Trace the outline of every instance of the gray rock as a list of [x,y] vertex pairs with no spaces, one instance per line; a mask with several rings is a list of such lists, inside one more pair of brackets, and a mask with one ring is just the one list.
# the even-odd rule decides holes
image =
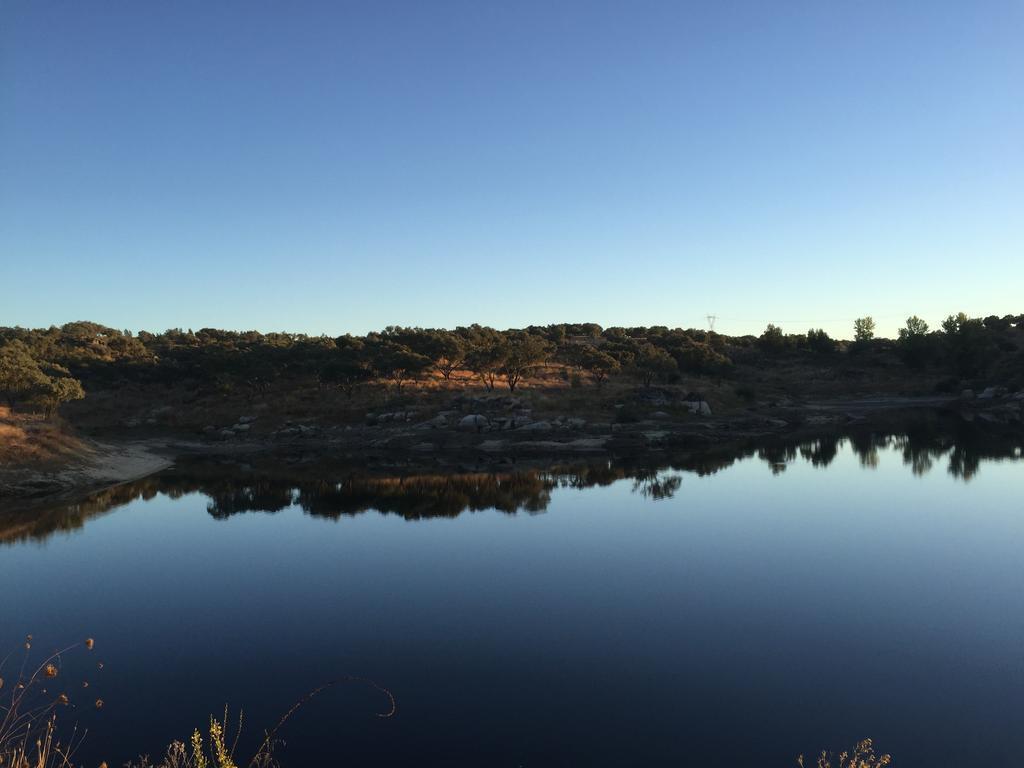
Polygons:
[[582,438],[574,440],[569,444],[573,450],[583,451],[600,450],[604,448],[608,438],[606,437],[593,437],[589,438]]
[[684,401],[684,405],[686,405],[692,414],[704,416],[711,416],[712,412],[708,403],[703,400],[698,401]]
[[472,414],[462,417],[458,424],[459,429],[477,431],[481,431],[489,426],[489,421],[485,416],[478,414]]
[[517,431],[540,432],[545,432],[552,431],[553,427],[551,423],[546,421],[535,421],[517,428]]
[[245,415],[239,417],[237,421],[238,424],[246,425],[256,421],[258,417],[250,415]]
[[239,424],[233,427],[233,431],[237,433],[238,432],[248,432],[251,428],[251,424],[247,423]]
[[235,436],[234,430],[228,428],[220,429],[219,436],[223,439],[229,439]]
[[662,411],[658,411],[651,414],[652,419],[662,420],[669,419],[670,415],[666,412]]
[[568,427],[572,429],[581,429],[586,426],[586,420],[582,418],[574,417],[570,417],[565,422]]
[[993,399],[996,395],[996,391],[994,387],[987,387],[978,395],[978,399],[982,399],[986,400]]
[[973,389],[963,389],[960,396],[964,400],[970,400],[975,398],[975,394]]

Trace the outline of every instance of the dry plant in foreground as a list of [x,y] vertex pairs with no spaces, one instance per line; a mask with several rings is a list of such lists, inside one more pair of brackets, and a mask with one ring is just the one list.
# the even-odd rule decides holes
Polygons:
[[[856,744],[853,752],[843,752],[838,755],[834,768],[884,768],[892,764],[892,757],[888,754],[876,756],[871,739],[863,739]],[[833,754],[822,750],[816,761],[815,768],[833,768]],[[809,764],[805,766],[804,756],[800,755],[796,760],[800,768],[810,768]]]
[[[66,656],[80,649],[87,653],[93,650],[95,643],[91,638],[54,652],[33,667],[30,662],[33,637],[29,634],[24,641],[20,662],[16,670],[10,669],[16,652],[8,653],[0,662],[0,768],[73,768],[72,756],[86,733],[79,734],[76,725],[65,744],[57,737],[56,716],[58,708],[79,708],[78,696],[68,693],[71,684],[64,672],[64,660]],[[98,709],[103,706],[101,699],[81,703]],[[73,687],[89,689],[89,680],[82,680]]]
[[388,718],[393,717],[397,710],[396,700],[389,690],[369,679],[356,676],[346,675],[318,686],[305,694],[289,708],[272,729],[267,732],[257,751],[249,761],[237,762],[235,756],[238,740],[242,730],[243,718],[240,713],[234,737],[228,748],[228,711],[226,707],[222,721],[211,716],[206,735],[198,729],[194,730],[189,742],[175,741],[170,744],[164,757],[157,763],[152,763],[148,756],[143,756],[135,763],[126,764],[126,768],[240,768],[243,764],[247,768],[275,768],[278,764],[273,754],[279,731],[296,712],[312,699],[335,686],[347,683],[359,683],[367,685],[385,695],[389,705],[386,712],[377,713],[377,717]]
[[[93,652],[96,642],[91,638],[54,652],[33,666],[30,662],[33,639],[30,634],[25,640],[20,655],[20,663],[14,660],[19,651],[13,651],[0,661],[0,768],[74,768],[73,755],[86,736],[86,731],[79,734],[77,724],[65,744],[57,736],[57,713],[60,708],[86,706],[97,711],[103,707],[103,699],[90,697],[79,704],[79,695],[68,692],[71,687],[90,693],[90,680],[77,680],[73,686],[64,668],[64,659],[74,651]],[[160,763],[153,764],[146,755],[127,768],[271,768],[277,765],[272,753],[278,734],[295,713],[311,700],[335,686],[351,683],[367,685],[387,697],[388,708],[376,716],[389,719],[396,713],[396,700],[389,690],[369,679],[346,674],[310,690],[293,704],[266,734],[255,754],[249,761],[236,762],[235,753],[244,720],[240,713],[233,738],[229,738],[229,720],[227,707],[221,720],[211,716],[206,731],[194,730],[188,742],[172,741]],[[104,665],[100,662],[94,666],[101,670]],[[99,768],[109,768],[104,761]]]

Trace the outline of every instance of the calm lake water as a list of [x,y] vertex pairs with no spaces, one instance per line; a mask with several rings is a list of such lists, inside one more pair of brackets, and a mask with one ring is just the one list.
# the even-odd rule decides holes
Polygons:
[[1018,762],[1024,722],[1024,474],[1019,441],[930,436],[864,436],[677,461],[675,470],[609,464],[566,471],[398,478],[363,473],[311,476],[302,466],[270,472],[196,463],[43,516],[0,518],[0,645],[16,649],[31,632],[35,654],[91,635],[97,642],[92,654],[68,654],[61,677],[76,708],[61,712],[90,730],[77,756],[92,765],[102,757],[114,766],[139,753],[155,754],[227,706],[246,711],[241,754],[305,691],[344,673],[369,677],[394,692],[398,714],[381,720],[388,700],[368,686],[346,685],[311,701],[282,732],[281,762],[294,767],[326,755],[330,764],[494,766],[607,765],[792,765],[796,754],[846,747],[868,735],[900,765],[992,765]]

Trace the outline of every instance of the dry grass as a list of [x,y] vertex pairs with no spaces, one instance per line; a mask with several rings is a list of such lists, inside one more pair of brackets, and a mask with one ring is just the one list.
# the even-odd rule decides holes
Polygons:
[[[822,751],[814,764],[815,768],[885,768],[893,763],[889,754],[875,755],[872,739],[863,739],[856,744],[853,750],[849,752],[845,751],[836,756],[826,751]],[[811,768],[810,763],[806,764],[802,755],[797,758],[797,764],[802,768]],[[836,760],[834,766],[832,760]]]
[[[0,661],[0,768],[74,768],[74,753],[87,734],[79,734],[76,727],[67,739],[62,741],[57,732],[57,711],[63,707],[86,706],[100,710],[104,702],[91,694],[89,681],[77,683],[82,701],[74,701],[68,692],[64,661],[71,653],[92,653],[96,643],[90,638],[55,652],[33,665],[29,663],[33,641],[31,635],[26,638],[22,654],[10,653]],[[349,684],[367,685],[386,697],[388,707],[376,717],[391,718],[397,711],[396,699],[391,692],[370,679],[351,675],[344,675],[308,691],[287,710],[273,727],[266,732],[255,753],[249,760],[238,760],[236,753],[244,721],[240,712],[232,735],[227,707],[221,718],[211,716],[205,730],[195,729],[187,741],[173,741],[155,764],[147,755],[125,764],[126,768],[273,768],[279,765],[273,751],[282,729],[296,713],[316,697],[337,686]],[[889,754],[876,755],[871,738],[856,743],[854,750],[836,755],[822,750],[813,768],[885,768],[893,763]],[[802,755],[796,759],[800,768],[812,768]],[[104,761],[99,768],[108,768]],[[94,668],[103,669],[101,662]]]
[[88,681],[76,681],[74,693],[70,693],[71,682],[64,673],[64,661],[72,652],[91,653],[95,641],[88,639],[52,653],[37,664],[30,663],[33,639],[27,636],[20,656],[12,652],[0,660],[0,765],[4,768],[73,768],[73,756],[84,735],[75,728],[65,740],[58,737],[56,723],[57,711],[67,707],[89,707],[101,709],[103,701],[92,697]]
[[66,430],[63,421],[49,421],[37,414],[11,413],[8,408],[0,406],[0,466],[18,464],[42,469],[54,466],[72,456],[78,457],[88,453],[89,449],[85,443]]
[[[65,741],[58,736],[57,713],[62,708],[86,707],[100,711],[104,702],[93,695],[90,681],[75,678],[74,693],[70,693],[71,675],[65,673],[65,660],[73,653],[91,654],[95,648],[95,641],[90,638],[52,653],[37,663],[31,662],[33,639],[29,634],[21,648],[0,659],[0,768],[75,768],[74,753],[87,734],[75,727]],[[314,698],[339,685],[356,684],[369,686],[386,697],[388,707],[376,717],[389,718],[395,714],[397,707],[395,698],[389,690],[369,679],[351,675],[344,675],[321,685],[305,694],[289,708],[272,728],[266,732],[255,754],[248,760],[239,760],[235,757],[244,717],[240,713],[232,736],[229,732],[229,714],[226,707],[222,718],[210,716],[208,728],[194,730],[189,740],[172,742],[159,762],[153,764],[147,756],[140,757],[137,762],[126,764],[126,768],[272,768],[277,765],[273,752],[281,730],[296,713]],[[96,663],[94,669],[101,670],[104,664]],[[104,761],[99,768],[109,768]]]
[[347,675],[326,683],[308,692],[292,705],[265,736],[251,760],[239,762],[236,756],[237,747],[243,724],[243,718],[240,712],[233,738],[229,736],[229,720],[227,707],[221,720],[211,716],[206,732],[195,729],[188,743],[176,740],[170,744],[163,758],[157,763],[151,762],[148,756],[141,756],[137,762],[126,764],[126,768],[241,768],[275,768],[279,765],[273,751],[279,733],[292,716],[310,701],[335,686],[352,683],[367,685],[386,696],[389,705],[387,711],[378,713],[376,717],[387,718],[393,717],[397,709],[395,698],[389,690],[366,678]]

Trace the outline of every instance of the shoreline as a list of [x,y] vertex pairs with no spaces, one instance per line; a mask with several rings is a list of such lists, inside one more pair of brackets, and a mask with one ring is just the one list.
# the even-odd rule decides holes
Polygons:
[[98,438],[82,438],[89,449],[56,467],[10,466],[0,469],[0,502],[4,510],[19,511],[72,502],[93,493],[141,479],[173,467],[177,458],[269,459],[285,467],[306,465],[327,460],[348,465],[399,472],[432,471],[501,471],[523,466],[537,467],[564,461],[590,461],[614,458],[653,462],[670,454],[720,452],[759,442],[808,439],[846,431],[894,431],[941,418],[978,422],[1016,434],[1024,434],[1021,417],[1024,400],[1016,396],[979,402],[952,397],[877,397],[785,404],[714,417],[677,419],[645,419],[630,423],[582,423],[581,419],[527,424],[517,428],[462,428],[440,424],[436,418],[418,422],[383,423],[361,426],[318,426],[227,441],[213,441],[172,433],[141,438],[134,433],[129,440],[109,432]]

